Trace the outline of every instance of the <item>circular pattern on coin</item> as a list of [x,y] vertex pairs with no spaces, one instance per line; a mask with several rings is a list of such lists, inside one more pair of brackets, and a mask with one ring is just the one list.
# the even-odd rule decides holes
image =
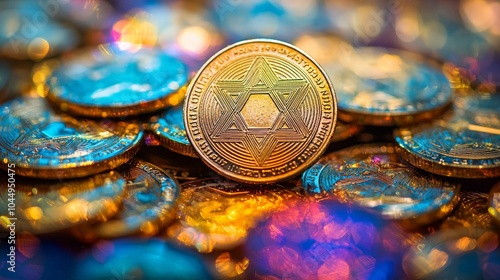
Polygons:
[[16,174],[24,176],[50,179],[71,178],[82,177],[112,169],[126,162],[133,157],[139,148],[143,134],[139,126],[135,123],[103,121],[99,122],[88,120],[78,120],[64,114],[58,115],[50,108],[44,99],[38,98],[18,98],[0,106],[0,168],[7,169],[10,163],[16,164]]
[[174,208],[174,204],[179,196],[180,190],[178,182],[167,173],[161,169],[149,163],[137,159],[133,159],[126,164],[122,166],[117,170],[127,181],[123,198],[123,205],[120,212],[111,219],[99,224],[84,226],[81,228],[77,229],[79,236],[86,240],[93,240],[97,238],[115,238],[139,233],[145,236],[152,236],[157,234],[163,226],[169,222],[175,217]]
[[415,246],[404,255],[403,260],[403,268],[407,275],[408,279],[493,279],[497,279],[500,271],[500,258],[499,237],[497,232],[491,230],[476,228],[458,228],[460,229],[442,230],[432,235],[428,236],[424,242]]
[[189,140],[201,159],[214,170],[227,178],[242,182],[269,183],[289,178],[299,174],[316,161],[329,144],[336,124],[336,102],[335,93],[327,76],[317,63],[300,50],[289,44],[273,40],[257,39],[242,42],[229,46],[215,55],[205,64],[192,81],[188,89],[184,105],[184,119]]
[[449,214],[458,201],[459,185],[450,183],[431,175],[425,174],[400,160],[394,145],[381,143],[355,146],[322,157],[319,162],[302,174],[302,185],[308,194],[321,198],[330,197],[343,202],[353,203],[370,209],[388,219],[399,220],[404,226],[413,227],[417,225],[426,224],[443,217]]
[[500,113],[498,109],[500,105],[500,95],[496,94],[484,95],[473,95],[462,97],[456,97],[454,109],[441,118],[433,123],[395,130],[395,138],[399,146],[398,151],[403,158],[412,164],[427,171],[445,176],[465,178],[483,178],[500,176]]
[[199,252],[208,253],[215,249],[225,249],[232,248],[240,244],[245,238],[248,231],[269,214],[285,208],[288,200],[300,197],[295,193],[278,185],[261,185],[257,187],[253,185],[238,183],[218,178],[209,178],[183,183],[181,186],[182,192],[178,202],[178,217],[181,224],[175,225],[168,230],[168,235],[175,238],[185,245],[196,247]]
[[339,54],[331,57],[321,56],[325,60],[322,64],[334,83],[338,99],[338,118],[346,122],[356,122],[362,124],[382,126],[405,125],[431,119],[442,113],[451,102],[452,96],[449,82],[442,72],[430,62],[424,60],[416,55],[398,50],[378,48],[352,48],[349,44],[337,47]]
[[490,191],[488,199],[488,205],[489,203],[488,211],[494,219],[496,222],[500,224],[500,182],[496,184],[495,184]]
[[[24,230],[37,234],[50,233],[90,221],[105,220],[116,214],[122,201],[122,195],[126,183],[123,177],[115,172],[109,172],[82,179],[65,180],[61,182],[57,181],[43,181],[16,177],[15,184],[15,213],[11,216],[11,212],[1,213],[0,219],[2,223],[9,225],[8,218],[15,217],[16,231],[20,232]],[[1,189],[0,209],[8,210],[8,204],[12,196],[7,187],[8,175],[1,171],[0,176],[2,180],[0,183]]]
[[75,114],[92,117],[120,117],[141,114],[156,111],[163,108],[181,103],[184,92],[180,90],[188,82],[188,71],[186,66],[180,61],[158,50],[145,48],[138,50],[125,49],[121,44],[109,44],[100,46],[90,53],[82,53],[71,60],[67,61],[54,71],[49,81],[50,89],[48,95],[49,99],[59,105],[62,109]]
[[180,154],[193,157],[197,157],[197,155],[189,141],[187,136],[183,119],[183,106],[177,106],[166,109],[161,115],[151,118],[150,127],[156,137],[155,138],[165,147]]

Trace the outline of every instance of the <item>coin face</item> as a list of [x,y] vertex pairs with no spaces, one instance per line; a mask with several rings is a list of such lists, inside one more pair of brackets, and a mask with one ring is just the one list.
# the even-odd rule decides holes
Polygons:
[[397,220],[402,220],[404,225],[413,226],[417,224],[428,223],[449,214],[458,201],[459,186],[442,180],[434,176],[425,174],[400,160],[393,145],[382,143],[356,146],[326,155],[302,175],[302,185],[307,193],[320,198],[327,197],[332,197],[342,202],[357,204],[372,210],[380,214],[385,218]]
[[156,137],[155,138],[165,147],[180,154],[193,157],[197,157],[197,155],[189,141],[189,140],[186,134],[183,117],[183,106],[175,106],[167,109],[158,116],[152,118],[151,120],[150,127]]
[[488,203],[489,207],[488,206],[488,211],[498,224],[499,222],[500,224],[500,182],[493,186],[493,187],[490,191],[488,199]]
[[315,54],[323,60],[321,64],[332,79],[338,98],[339,119],[348,122],[354,122],[371,125],[404,125],[430,119],[442,113],[451,102],[452,94],[448,80],[438,68],[410,53],[394,50],[379,48],[353,48],[346,43],[340,42],[335,49],[338,55],[325,56],[325,52],[330,51],[326,44],[322,45],[309,43],[304,46],[306,51],[311,48],[313,58]]
[[117,170],[125,179],[127,183],[123,195],[123,205],[118,214],[111,219],[99,224],[84,226],[77,229],[78,233],[77,235],[89,241],[99,238],[114,238],[121,237],[133,234],[140,234],[146,236],[152,236],[157,234],[163,225],[171,221],[174,217],[174,205],[179,195],[180,191],[178,182],[167,173],[161,169],[149,163],[137,159],[133,159],[126,164],[122,166]]
[[298,174],[315,162],[328,145],[332,136],[336,122],[336,104],[335,93],[328,78],[321,68],[310,58],[297,48],[279,41],[258,39],[240,42],[224,49],[210,59],[198,73],[189,86],[184,105],[184,118],[188,138],[199,156],[210,167],[222,175],[233,180],[258,183],[269,183],[285,179]]
[[500,114],[498,110],[500,106],[500,95],[490,95],[486,96],[473,95],[463,98],[458,98],[452,112],[447,113],[443,118],[432,123],[397,130],[394,137],[399,145],[398,151],[405,160],[418,167],[434,173],[446,176],[466,178],[480,178],[500,176]]
[[260,185],[259,189],[252,185],[244,184],[217,178],[210,178],[187,182],[181,185],[182,192],[178,202],[178,216],[180,224],[169,229],[169,235],[185,245],[196,247],[201,252],[208,253],[215,249],[222,249],[233,248],[242,242],[251,228],[268,215],[286,207],[287,200],[298,198],[297,194],[278,185]]
[[500,264],[500,250],[498,241],[499,237],[497,231],[478,228],[460,228],[462,229],[442,230],[426,238],[424,242],[415,246],[404,255],[403,260],[403,268],[406,273],[408,278],[413,279],[494,279],[498,278],[498,267]]
[[139,148],[143,133],[138,124],[122,122],[113,122],[104,120],[98,123],[90,120],[78,120],[66,115],[57,115],[47,104],[43,98],[19,98],[6,103],[0,107],[0,161],[0,168],[7,169],[9,163],[14,163],[16,167],[16,173],[23,176],[52,179],[83,177],[112,169],[126,162],[133,157]]
[[49,233],[68,228],[85,222],[108,219],[118,211],[125,185],[125,181],[123,177],[113,171],[82,179],[65,180],[61,182],[57,181],[43,181],[32,179],[16,178],[15,207],[15,215],[11,215],[10,211],[5,214],[11,196],[7,188],[7,174],[0,173],[2,180],[0,184],[2,190],[0,204],[2,211],[0,219],[4,221],[10,217],[15,217],[16,229],[20,232],[25,230],[35,234]]
[[188,69],[182,62],[155,49],[141,49],[135,52],[123,48],[118,44],[103,45],[89,53],[84,53],[62,64],[52,75],[48,82],[50,87],[48,98],[60,105],[61,109],[66,110],[76,114],[93,117],[117,117],[133,115],[154,111],[170,106],[179,104],[183,98],[175,94],[187,83],[188,75]]

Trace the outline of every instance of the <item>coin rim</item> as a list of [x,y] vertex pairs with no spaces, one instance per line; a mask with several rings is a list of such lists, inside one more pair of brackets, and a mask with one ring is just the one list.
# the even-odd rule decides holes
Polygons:
[[285,180],[291,178],[304,171],[311,166],[317,161],[330,145],[330,141],[335,131],[338,118],[338,103],[335,89],[328,75],[321,65],[304,51],[294,45],[279,40],[260,38],[244,40],[227,46],[219,51],[206,61],[190,82],[186,92],[183,107],[183,112],[187,112],[191,93],[195,85],[207,66],[217,59],[221,55],[234,48],[242,45],[256,43],[270,43],[284,46],[288,48],[296,51],[301,55],[310,60],[323,76],[330,89],[330,94],[332,98],[332,121],[329,133],[322,145],[318,150],[315,155],[309,157],[308,162],[303,163],[293,170],[283,174],[267,177],[259,177],[259,178],[243,176],[226,170],[214,164],[204,156],[197,146],[193,144],[194,140],[190,128],[188,115],[184,113],[183,116],[188,138],[196,153],[201,160],[215,172],[229,179],[244,183],[259,184],[269,184]]
[[[117,43],[104,43],[93,48],[89,48],[77,51],[67,62],[59,64],[55,69],[51,69],[51,72],[46,79],[44,84],[47,88],[46,98],[64,112],[68,112],[74,115],[89,117],[96,117],[103,118],[107,117],[114,118],[132,116],[155,112],[163,109],[181,104],[182,100],[178,101],[185,95],[185,89],[189,82],[189,70],[186,64],[181,60],[168,54],[162,50],[156,47],[149,47],[144,49],[166,55],[178,61],[184,66],[186,82],[178,87],[179,89],[157,99],[129,105],[115,106],[108,105],[104,106],[95,106],[76,103],[63,98],[53,92],[49,82],[55,71],[61,67],[75,62],[75,58],[79,55],[91,54],[103,46],[117,46]],[[61,62],[64,60],[58,59],[53,59]]]

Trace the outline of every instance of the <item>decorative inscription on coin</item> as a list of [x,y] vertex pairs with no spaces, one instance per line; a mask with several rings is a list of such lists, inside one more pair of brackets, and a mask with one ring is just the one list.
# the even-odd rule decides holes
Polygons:
[[239,181],[251,181],[255,183],[269,183],[285,179],[298,174],[316,161],[329,144],[336,122],[336,103],[335,94],[328,78],[317,64],[305,54],[293,46],[278,41],[266,40],[252,40],[241,42],[226,48],[210,59],[193,80],[188,89],[184,107],[184,118],[188,136],[197,153],[204,162],[225,177]]
[[412,219],[412,224],[417,220],[425,223],[442,217],[450,212],[458,201],[459,186],[439,179],[437,177],[420,173],[413,167],[400,161],[393,145],[389,144],[372,144],[352,147],[322,157],[318,163],[306,171],[302,177],[302,184],[308,194],[319,196],[332,196],[342,202],[352,202],[371,209],[381,214],[386,218],[399,220],[404,219]]
[[163,170],[149,163],[137,159],[133,159],[118,169],[119,173],[126,179],[127,183],[123,197],[123,206],[119,213],[109,220],[102,223],[77,229],[79,232],[78,236],[90,241],[96,238],[113,238],[125,236],[133,234],[140,234],[144,236],[152,236],[158,233],[163,226],[172,220],[175,216],[174,210],[174,205],[179,195],[180,191],[178,182]]
[[169,99],[172,94],[178,91],[188,82],[188,69],[182,62],[155,49],[142,49],[136,52],[127,51],[115,44],[102,45],[90,55],[84,55],[63,64],[53,73],[49,81],[50,89],[48,97],[68,110],[81,115],[97,117],[106,116],[113,117],[131,115],[154,111],[169,106],[179,104],[183,99],[175,96],[176,103]]
[[114,168],[124,163],[134,156],[139,146],[143,133],[137,124],[118,122],[102,121],[98,123],[90,120],[77,120],[69,116],[55,114],[42,98],[31,98],[23,99],[19,98],[11,101],[0,107],[0,163],[0,167],[6,169],[9,162],[15,164],[19,175],[42,178],[54,179],[82,177]]
[[398,151],[407,161],[418,167],[434,173],[447,176],[469,178],[495,177],[500,175],[500,114],[498,110],[500,106],[500,95],[481,96],[477,95],[463,98],[458,98],[453,111],[446,114],[443,118],[432,123],[398,130],[394,135],[400,147]]

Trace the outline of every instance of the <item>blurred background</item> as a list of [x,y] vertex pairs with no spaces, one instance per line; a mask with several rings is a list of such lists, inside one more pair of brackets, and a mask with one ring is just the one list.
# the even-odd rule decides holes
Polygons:
[[51,0],[31,1],[2,0],[0,4],[0,64],[11,65],[10,91],[29,91],[43,79],[43,74],[33,75],[33,81],[25,81],[34,63],[78,49],[106,42],[134,43],[140,46],[157,46],[172,54],[181,57],[190,67],[193,72],[197,71],[207,58],[226,45],[243,39],[263,37],[293,42],[301,36],[327,32],[345,40],[354,46],[379,46],[404,49],[423,54],[442,63],[444,70],[455,79],[460,79],[462,86],[472,86],[489,91],[496,91],[500,81],[500,66],[498,52],[500,37],[500,1],[484,0],[447,0],[431,1],[393,0],[234,0],[200,0],[178,1],[140,0],[135,1],[103,0]]

